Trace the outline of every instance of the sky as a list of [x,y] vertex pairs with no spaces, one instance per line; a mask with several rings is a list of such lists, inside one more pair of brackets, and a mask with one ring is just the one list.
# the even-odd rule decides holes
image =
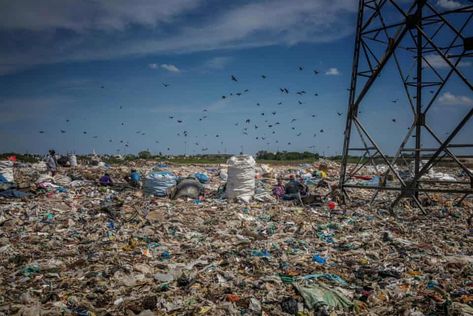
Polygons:
[[[238,1],[192,0],[83,1],[67,0],[0,0],[0,152],[43,153],[52,148],[61,153],[136,153],[143,150],[167,154],[236,153],[254,153],[259,150],[278,151],[310,151],[328,155],[341,154],[350,85],[357,9],[357,0]],[[383,148],[390,152],[398,146],[411,123],[412,117],[394,63],[390,63],[382,77],[368,96],[360,115]],[[473,93],[457,79],[453,79],[440,93],[432,109],[431,124],[444,136],[473,105]],[[436,0],[432,4],[440,10],[462,7],[468,1]],[[472,123],[459,136],[457,143],[466,142],[473,134]],[[444,72],[448,65],[432,53],[429,60]],[[471,77],[473,69],[471,61],[465,60],[460,64],[462,72]],[[473,36],[471,22],[465,31]],[[439,37],[444,40],[452,36],[446,33]],[[413,61],[405,56],[406,64]]]

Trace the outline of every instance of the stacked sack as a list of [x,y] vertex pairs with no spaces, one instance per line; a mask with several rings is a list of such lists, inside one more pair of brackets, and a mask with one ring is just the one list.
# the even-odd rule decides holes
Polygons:
[[171,188],[177,185],[177,177],[173,173],[166,171],[155,172],[153,171],[147,175],[144,181],[143,188],[144,192],[149,194],[162,197],[167,196],[170,192]]

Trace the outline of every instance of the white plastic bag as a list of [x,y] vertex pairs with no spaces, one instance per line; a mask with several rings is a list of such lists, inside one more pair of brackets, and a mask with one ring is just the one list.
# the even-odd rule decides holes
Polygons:
[[15,164],[11,161],[0,161],[0,183],[13,183],[14,181],[13,164]]
[[252,156],[243,155],[241,156],[234,156],[229,159],[227,163],[228,165],[228,179],[225,192],[227,199],[234,200],[234,199],[243,201],[248,203],[255,194],[255,161]]

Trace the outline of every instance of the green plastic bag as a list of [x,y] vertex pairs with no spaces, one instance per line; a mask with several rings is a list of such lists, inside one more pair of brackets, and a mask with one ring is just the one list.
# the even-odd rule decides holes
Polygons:
[[332,307],[336,309],[348,309],[352,308],[354,304],[342,293],[336,289],[333,289],[322,283],[318,283],[310,286],[303,286],[299,284],[293,284],[294,286],[302,296],[307,307],[311,309],[318,309],[323,306]]

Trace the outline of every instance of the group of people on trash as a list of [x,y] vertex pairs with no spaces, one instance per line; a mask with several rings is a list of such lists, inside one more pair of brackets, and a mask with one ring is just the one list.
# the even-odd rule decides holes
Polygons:
[[[289,181],[284,184],[282,178],[277,178],[277,184],[272,188],[272,193],[276,198],[289,201],[292,200],[303,200],[311,197],[308,186],[304,183],[304,179],[301,177],[297,179],[294,175],[289,175]],[[127,183],[134,187],[141,187],[141,175],[136,169],[132,169],[129,175],[124,178]],[[57,172],[57,162],[55,158],[55,150],[50,150],[47,158],[46,159],[46,165],[53,177]],[[113,186],[114,182],[108,172],[99,178],[99,184],[102,186]],[[196,187],[193,183],[198,181],[193,178],[191,179],[186,178],[180,185],[191,188]],[[326,175],[325,171],[320,171],[323,179]],[[186,183],[186,181],[195,181],[191,183]],[[198,187],[198,192],[202,191],[200,187]],[[325,182],[320,182],[319,185],[322,184]],[[185,190],[179,190],[184,192]]]
[[306,196],[309,192],[307,185],[305,185],[303,179],[296,179],[294,175],[290,175],[289,181],[285,185],[280,177],[277,181],[277,185],[272,190],[273,195],[280,199],[287,200],[293,200],[302,197]]
[[[49,150],[49,153],[46,158],[45,162],[48,170],[54,178],[57,172],[58,164],[56,157],[56,154],[54,150]],[[141,177],[140,173],[136,170],[132,169],[129,175],[125,177],[126,182],[127,182],[134,187],[141,187]],[[114,182],[109,174],[105,173],[104,175],[100,177],[99,182],[100,186],[113,186]]]

